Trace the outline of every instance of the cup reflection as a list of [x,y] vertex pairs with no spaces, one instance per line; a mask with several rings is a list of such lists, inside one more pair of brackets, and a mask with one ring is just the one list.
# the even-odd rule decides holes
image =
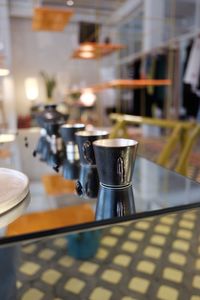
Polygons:
[[81,164],[80,169],[80,171],[79,180],[77,180],[76,185],[76,189],[77,193],[79,196],[83,196],[85,198],[96,198],[98,194],[99,186],[99,180],[98,173],[96,167],[97,166],[93,166],[85,165]]
[[132,185],[127,186],[122,188],[112,188],[106,187],[100,183],[100,187],[98,195],[96,210],[96,220],[99,220],[106,219],[131,215],[135,213],[134,195],[133,192]]

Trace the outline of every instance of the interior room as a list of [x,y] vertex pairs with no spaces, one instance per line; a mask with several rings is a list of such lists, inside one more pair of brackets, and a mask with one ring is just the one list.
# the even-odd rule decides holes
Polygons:
[[200,0],[0,0],[0,242],[0,299],[9,300],[74,300],[145,300],[154,299],[165,300],[200,299],[200,237],[199,233],[200,197]]

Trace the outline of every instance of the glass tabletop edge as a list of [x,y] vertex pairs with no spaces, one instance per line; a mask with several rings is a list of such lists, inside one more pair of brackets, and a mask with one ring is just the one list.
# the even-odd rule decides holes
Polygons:
[[25,234],[18,235],[9,237],[5,237],[0,240],[0,247],[5,246],[26,242],[32,242],[40,240],[44,238],[47,238],[71,234],[88,230],[98,230],[103,229],[107,227],[116,226],[125,222],[134,222],[144,219],[158,216],[166,214],[175,213],[200,208],[200,203],[196,202],[198,203],[187,204],[174,207],[160,209],[147,212],[141,212],[134,215],[127,216],[108,219],[97,221],[78,224],[65,227],[52,229]]

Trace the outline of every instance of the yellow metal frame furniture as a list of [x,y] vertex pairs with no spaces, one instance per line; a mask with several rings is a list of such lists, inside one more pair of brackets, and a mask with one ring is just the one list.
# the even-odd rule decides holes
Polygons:
[[188,158],[193,145],[200,130],[200,126],[197,126],[195,122],[170,120],[164,119],[159,119],[128,115],[124,114],[110,113],[110,119],[116,122],[110,134],[110,138],[123,137],[127,138],[129,135],[127,129],[127,125],[131,125],[138,124],[143,125],[143,124],[161,127],[167,129],[171,129],[171,133],[163,149],[157,158],[155,162],[165,167],[168,165],[169,159],[172,152],[178,142],[181,142],[181,147],[180,154],[175,170],[181,174],[186,175],[187,171]]
[[177,172],[182,174],[183,175],[187,175],[187,168],[189,155],[191,152],[192,148],[200,134],[200,125],[196,124],[197,125],[193,128],[192,129],[188,135],[185,141],[184,146],[181,152],[181,154],[179,158],[179,160],[175,169]]

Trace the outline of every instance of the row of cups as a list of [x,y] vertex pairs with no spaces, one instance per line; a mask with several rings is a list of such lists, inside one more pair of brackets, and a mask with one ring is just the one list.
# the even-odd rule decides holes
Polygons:
[[60,127],[60,132],[65,144],[67,158],[73,160],[80,159],[80,164],[90,167],[96,167],[98,172],[100,183],[107,187],[115,188],[124,187],[130,185],[132,181],[132,174],[137,151],[138,142],[130,139],[110,139],[108,131],[100,130],[86,130],[84,124],[65,124]]

